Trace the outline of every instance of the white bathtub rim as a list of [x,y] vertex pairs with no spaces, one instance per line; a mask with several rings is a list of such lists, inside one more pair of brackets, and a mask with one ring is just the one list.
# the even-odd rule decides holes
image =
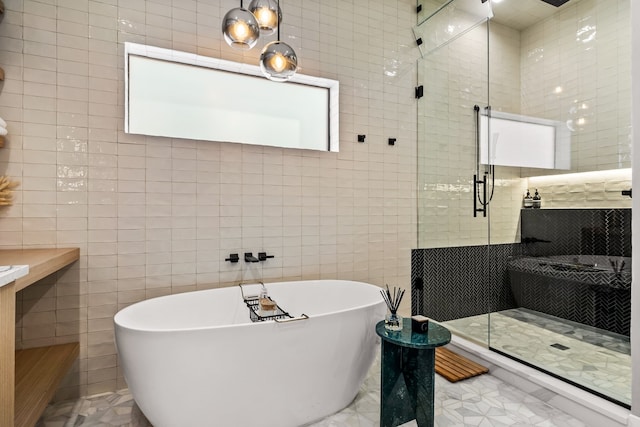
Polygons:
[[[291,324],[288,322],[281,323],[273,321],[269,321],[253,322],[249,319],[247,322],[221,325],[213,325],[197,327],[171,328],[135,328],[127,326],[117,322],[114,315],[114,324],[119,328],[137,332],[160,333],[185,332],[206,331],[204,330],[215,329],[232,328],[250,325],[263,326],[263,327],[273,323],[283,325]],[[342,313],[362,310],[374,307],[380,304],[385,304],[381,296],[380,302],[359,306],[355,306],[351,308],[338,310],[330,312],[318,314],[311,316],[302,313],[309,318],[304,320],[307,320],[321,318],[332,315],[336,315]]]
[[[238,287],[238,285],[232,285],[232,286],[217,288],[192,291],[180,294],[172,294],[151,298],[134,303],[120,310],[115,314],[113,319],[115,327],[134,332],[157,333],[166,333],[189,332],[204,331],[212,329],[223,329],[239,327],[250,325],[261,327],[265,327],[274,323],[279,324],[283,326],[292,324],[290,322],[280,323],[274,321],[252,322],[247,311],[247,321],[242,323],[211,325],[192,327],[169,328],[132,327],[117,321],[119,317],[123,317],[122,313],[128,311],[138,304],[142,304],[152,300],[163,299],[185,294],[194,293],[207,292]],[[379,301],[361,305],[356,305],[343,309],[308,316],[308,320],[342,313],[369,309],[380,304],[385,304],[381,294]],[[313,279],[309,280],[263,283],[266,285],[273,284],[297,282],[345,282],[365,285],[382,289],[376,285],[364,282],[348,280],[332,279]],[[246,286],[259,285],[261,283],[250,283]]]

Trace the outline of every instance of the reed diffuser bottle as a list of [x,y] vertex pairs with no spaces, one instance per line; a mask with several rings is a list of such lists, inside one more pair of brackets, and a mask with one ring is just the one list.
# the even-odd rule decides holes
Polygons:
[[402,331],[403,323],[402,317],[397,312],[404,294],[404,290],[399,288],[397,289],[394,287],[392,294],[389,288],[386,284],[386,292],[383,290],[380,291],[387,306],[389,311],[385,318],[385,329],[392,331]]

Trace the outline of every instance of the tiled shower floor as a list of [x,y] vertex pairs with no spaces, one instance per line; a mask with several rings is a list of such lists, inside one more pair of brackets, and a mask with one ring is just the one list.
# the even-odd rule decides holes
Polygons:
[[[503,427],[508,426],[581,427],[585,424],[550,406],[538,397],[544,398],[547,394],[542,390],[528,394],[487,374],[455,383],[450,383],[441,377],[436,375],[435,412],[436,418],[435,427]],[[146,427],[150,426],[135,404],[130,394],[126,389],[115,393],[109,393],[83,398],[77,401],[64,402],[49,406],[35,427],[73,427],[77,426],[90,427]],[[347,408],[312,425],[309,427],[379,427],[380,362],[377,358],[356,398]],[[412,421],[401,427],[416,427],[416,422]],[[201,427],[235,427],[233,426],[206,426]]]
[[626,404],[631,403],[631,363],[629,339],[623,336],[532,311],[518,308],[490,314],[490,332],[486,314],[443,322],[446,326],[462,335],[486,342],[489,332],[491,347],[541,368]]

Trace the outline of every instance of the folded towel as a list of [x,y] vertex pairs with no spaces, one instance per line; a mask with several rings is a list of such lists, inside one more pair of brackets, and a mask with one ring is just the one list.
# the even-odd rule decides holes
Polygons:
[[7,125],[5,121],[1,118],[0,119],[0,127],[5,128],[7,127]]
[[4,136],[8,133],[6,128],[2,127],[0,127],[0,136]]

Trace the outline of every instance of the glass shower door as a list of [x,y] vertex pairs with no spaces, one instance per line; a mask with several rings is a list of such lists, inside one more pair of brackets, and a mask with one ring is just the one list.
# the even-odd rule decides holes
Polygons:
[[445,4],[414,29],[417,38],[422,40],[421,48],[422,56],[417,65],[418,127],[418,247],[424,249],[429,271],[427,281],[428,295],[420,299],[423,305],[418,309],[460,335],[486,346],[488,342],[488,317],[491,295],[486,283],[489,235],[489,212],[485,207],[486,202],[484,189],[475,184],[474,175],[483,180],[485,169],[479,166],[477,112],[489,105],[489,73],[488,17],[491,11],[489,3],[456,0]]
[[418,248],[426,248],[424,262],[429,265],[426,276],[438,285],[428,286],[428,296],[418,299],[424,302],[420,310],[428,316],[443,323],[455,333],[484,346],[489,346],[491,313],[513,306],[513,298],[505,283],[506,260],[512,255],[520,239],[518,222],[523,182],[517,168],[497,167],[484,164],[489,157],[489,144],[482,150],[480,140],[489,140],[490,128],[481,125],[494,110],[518,111],[519,101],[513,94],[519,92],[519,76],[512,72],[512,64],[504,61],[504,54],[519,50],[518,38],[503,30],[493,31],[490,19],[493,15],[490,3],[477,0],[453,0],[438,8],[428,9],[423,21],[414,30],[417,39],[421,40],[422,57],[417,63],[418,106]]
[[[416,292],[412,310],[442,323],[454,333],[627,407],[630,401],[629,311],[631,211],[612,196],[595,207],[582,186],[629,180],[626,174],[575,176],[562,173],[626,167],[629,124],[628,0],[606,2],[571,2],[541,18],[530,9],[514,13],[513,6],[540,6],[539,2],[504,2],[491,13],[477,13],[492,3],[479,0],[454,0],[446,2],[419,0],[423,7],[415,32],[423,56],[417,61],[418,131],[418,248],[411,262]],[[554,125],[554,165],[546,166],[496,161],[498,149],[518,145],[538,125]],[[521,209],[527,189],[543,188],[543,209]],[[493,124],[502,120],[518,122],[516,135],[508,138]],[[525,144],[536,155],[545,146],[540,139]],[[594,77],[612,74],[605,88],[594,84]],[[562,149],[568,132],[570,159]],[[597,60],[604,52],[611,57],[605,61]],[[618,42],[618,49],[611,49],[611,40]],[[582,205],[572,204],[579,194]],[[548,203],[551,193],[555,204]]]

